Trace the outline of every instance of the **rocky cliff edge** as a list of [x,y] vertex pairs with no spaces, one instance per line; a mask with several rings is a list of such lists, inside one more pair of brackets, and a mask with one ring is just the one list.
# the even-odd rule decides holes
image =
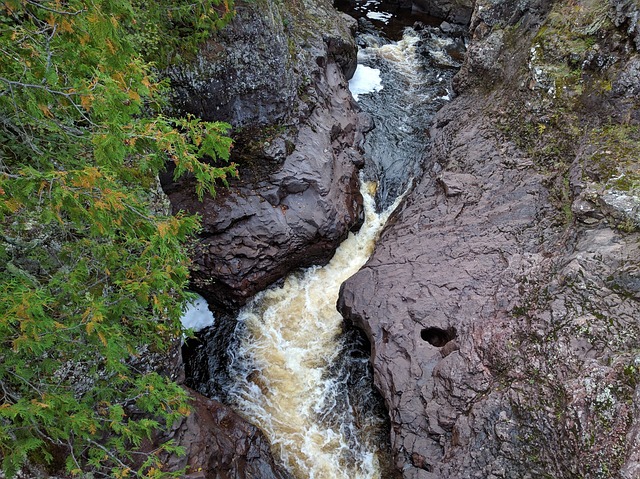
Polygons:
[[639,226],[640,67],[637,2],[610,0],[495,2],[477,0],[471,21],[472,42],[464,65],[454,82],[459,95],[438,113],[431,129],[427,173],[393,216],[367,265],[344,284],[339,304],[343,315],[367,333],[371,342],[376,384],[385,398],[392,424],[391,436],[398,466],[406,479],[467,478],[640,478],[640,241]]
[[169,72],[175,94],[173,103],[178,110],[209,120],[223,120],[233,125],[235,142],[232,160],[239,164],[240,180],[232,180],[229,189],[220,189],[217,197],[197,201],[190,178],[176,183],[167,176],[164,186],[175,212],[183,210],[202,216],[202,231],[194,247],[192,287],[212,302],[230,309],[242,304],[251,296],[284,276],[293,268],[326,263],[337,246],[361,220],[362,200],[359,190],[358,171],[363,164],[360,148],[362,141],[361,123],[346,82],[356,68],[355,21],[334,11],[329,1],[236,2],[237,14],[231,24],[205,44],[195,62]]

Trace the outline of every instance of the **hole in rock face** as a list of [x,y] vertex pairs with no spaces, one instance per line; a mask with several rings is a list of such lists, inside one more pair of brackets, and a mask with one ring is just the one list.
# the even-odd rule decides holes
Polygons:
[[456,338],[456,329],[452,327],[445,330],[437,327],[431,327],[421,330],[421,338],[425,341],[436,347],[442,347],[450,341]]

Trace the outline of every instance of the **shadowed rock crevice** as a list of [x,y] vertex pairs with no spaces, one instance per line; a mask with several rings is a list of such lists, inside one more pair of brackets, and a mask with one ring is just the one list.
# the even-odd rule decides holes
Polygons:
[[443,347],[448,343],[456,338],[457,334],[456,329],[452,327],[445,329],[440,328],[436,327],[429,327],[421,330],[421,337],[423,341],[427,342],[435,347]]

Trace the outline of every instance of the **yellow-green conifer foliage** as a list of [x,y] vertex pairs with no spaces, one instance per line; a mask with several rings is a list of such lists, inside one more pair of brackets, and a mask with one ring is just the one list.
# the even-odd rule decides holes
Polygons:
[[165,477],[158,451],[142,454],[137,448],[154,431],[189,413],[184,390],[156,372],[138,370],[133,365],[145,362],[140,351],[163,352],[179,337],[181,306],[184,302],[189,262],[183,242],[198,229],[197,217],[163,215],[153,203],[157,175],[169,159],[176,163],[176,174],[192,173],[198,181],[198,195],[214,194],[216,185],[237,172],[228,162],[231,140],[225,136],[229,125],[202,122],[195,118],[175,119],[161,115],[164,88],[152,71],[192,52],[202,38],[231,18],[232,2],[215,0],[141,2],[137,0],[0,0],[0,459],[3,471],[11,477],[26,461],[64,468],[73,475],[92,477]]

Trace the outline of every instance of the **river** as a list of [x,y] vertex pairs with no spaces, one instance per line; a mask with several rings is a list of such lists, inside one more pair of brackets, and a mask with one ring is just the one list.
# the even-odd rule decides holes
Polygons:
[[378,209],[385,209],[404,191],[410,186],[410,180],[423,174],[428,132],[432,117],[443,104],[452,98],[451,79],[461,65],[462,53],[465,47],[462,36],[445,35],[436,26],[442,21],[418,12],[400,9],[381,1],[368,0],[359,2],[337,2],[338,6],[345,3],[346,12],[359,17],[358,54],[358,68],[380,76],[382,89],[373,94],[357,96],[361,108],[371,116],[375,127],[366,137],[365,148],[365,179],[378,181],[380,185],[376,197]]
[[[343,242],[328,265],[294,272],[280,285],[256,295],[240,312],[234,337],[230,342],[227,399],[244,416],[263,430],[271,442],[274,454],[297,479],[389,479],[392,470],[388,442],[388,427],[381,401],[374,390],[368,358],[360,335],[344,330],[343,320],[336,308],[340,285],[366,262],[389,215],[399,202],[401,194],[410,186],[411,177],[422,174],[426,131],[431,117],[438,107],[451,96],[449,66],[436,70],[429,67],[433,55],[441,55],[454,40],[407,27],[400,38],[390,39],[371,22],[359,36],[359,68],[350,85],[362,109],[371,116],[376,127],[368,134],[365,146],[367,165],[363,173],[363,193],[366,217],[364,225]],[[397,13],[381,11],[381,2],[359,2],[361,9],[355,12],[362,18],[387,26]]]
[[[297,478],[329,478],[360,479],[381,477],[377,451],[378,429],[384,425],[384,419],[374,414],[372,401],[363,401],[355,407],[346,385],[359,378],[349,378],[350,365],[340,360],[340,355],[349,349],[348,336],[343,335],[343,320],[336,308],[340,285],[360,268],[371,254],[376,239],[392,208],[381,214],[375,213],[373,196],[375,184],[367,183],[363,185],[366,215],[365,223],[357,234],[349,234],[327,266],[310,268],[290,275],[282,287],[273,288],[259,294],[243,309],[238,318],[242,340],[234,347],[231,364],[235,384],[229,395],[238,409],[267,434],[277,455]],[[351,358],[362,362],[366,358]]]

